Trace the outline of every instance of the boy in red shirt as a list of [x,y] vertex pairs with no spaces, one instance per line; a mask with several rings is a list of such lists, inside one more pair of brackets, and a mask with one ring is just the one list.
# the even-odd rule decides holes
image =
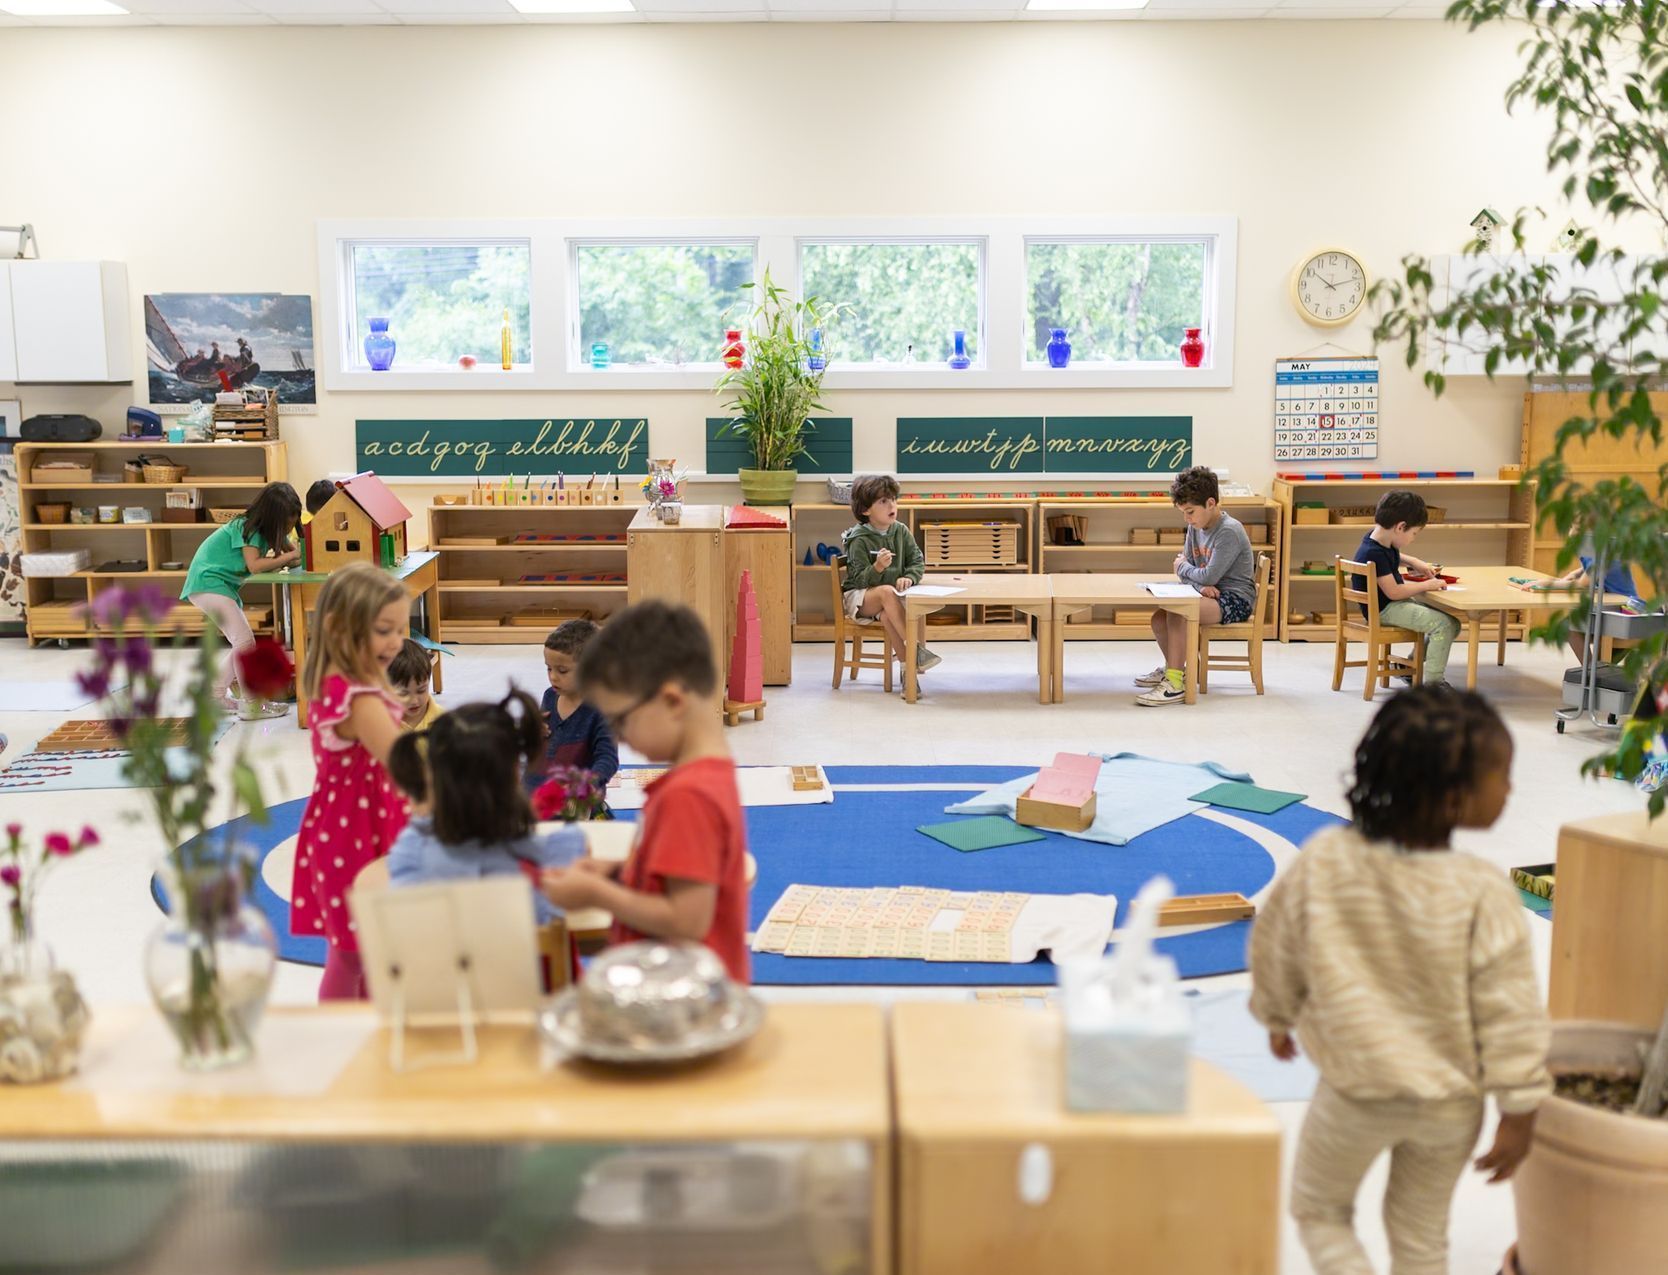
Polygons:
[[616,613],[584,650],[578,671],[582,697],[600,712],[613,734],[655,762],[671,762],[671,770],[647,787],[638,841],[625,864],[606,864],[586,858],[569,868],[545,870],[540,887],[550,902],[567,909],[604,908],[615,917],[612,943],[648,938],[702,942],[722,959],[733,981],[750,982],[750,960],[747,946],[748,898],[745,877],[746,835],[734,764],[727,750],[717,697],[718,683],[710,639],[697,614],[688,608],[650,600]]

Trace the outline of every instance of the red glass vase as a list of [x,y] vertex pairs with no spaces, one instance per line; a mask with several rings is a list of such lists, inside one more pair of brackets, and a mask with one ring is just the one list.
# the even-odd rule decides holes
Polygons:
[[725,331],[725,341],[722,351],[722,362],[728,369],[740,369],[743,365],[746,348],[741,339],[740,329],[730,329]]
[[1196,368],[1202,365],[1205,352],[1205,345],[1201,335],[1202,328],[1190,327],[1184,330],[1185,336],[1179,347],[1181,358],[1185,367]]

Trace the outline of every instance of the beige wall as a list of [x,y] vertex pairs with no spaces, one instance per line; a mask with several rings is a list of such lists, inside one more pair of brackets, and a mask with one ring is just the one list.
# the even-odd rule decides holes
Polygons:
[[[1231,214],[1240,218],[1235,387],[1217,390],[997,392],[849,391],[830,395],[830,410],[855,418],[858,467],[888,467],[897,414],[1192,413],[1197,457],[1265,490],[1271,474],[1272,362],[1330,339],[1359,352],[1370,346],[1366,321],[1329,334],[1305,325],[1288,304],[1287,278],[1300,254],[1327,243],[1355,249],[1377,276],[1393,271],[1402,253],[1457,251],[1477,208],[1552,202],[1556,190],[1543,171],[1544,120],[1501,106],[1515,62],[1515,34],[1465,34],[1440,22],[775,25],[208,29],[0,32],[0,221],[33,220],[50,256],[125,260],[133,299],[135,367],[144,367],[139,296],[148,291],[318,291],[314,220],[323,217],[878,215],[1166,213]],[[700,423],[715,401],[706,393],[321,393],[319,415],[284,418],[296,485],[351,464],[355,417],[647,415],[656,453],[700,460]],[[1516,456],[1522,386],[1457,382],[1439,403],[1385,350],[1381,466],[1492,468]],[[22,386],[24,411],[91,410],[112,424],[145,391]]]

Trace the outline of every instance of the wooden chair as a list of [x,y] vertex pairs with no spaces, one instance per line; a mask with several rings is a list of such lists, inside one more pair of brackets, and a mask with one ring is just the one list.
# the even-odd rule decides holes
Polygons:
[[[846,616],[841,584],[845,562],[842,556],[833,556],[828,563],[834,634],[833,689],[839,689],[847,672],[855,681],[861,668],[883,669],[884,690],[889,693],[893,690],[893,662],[884,629],[877,620],[871,625],[860,625]],[[864,638],[874,637],[877,631],[882,648],[878,655],[864,655]],[[847,643],[851,651],[847,655]]]
[[[1247,623],[1200,626],[1200,643],[1198,673],[1198,689],[1201,694],[1208,693],[1208,677],[1211,669],[1248,672],[1258,696],[1264,694],[1262,670],[1262,647],[1268,610],[1272,565],[1270,554],[1258,554],[1256,564],[1255,602],[1251,618]],[[1214,641],[1244,641],[1247,649],[1243,655],[1210,654],[1210,644]]]
[[[1338,557],[1335,561],[1335,611],[1338,618],[1332,690],[1339,691],[1346,668],[1363,667],[1366,671],[1363,699],[1371,701],[1380,685],[1388,688],[1392,674],[1410,675],[1415,685],[1422,684],[1426,636],[1412,630],[1382,624],[1379,617],[1380,608],[1376,564],[1354,562]],[[1347,647],[1351,640],[1365,642],[1367,650],[1363,661],[1346,661]],[[1410,642],[1414,648],[1410,657],[1396,656],[1391,649],[1393,643]],[[1350,582],[1352,576],[1364,576],[1365,589],[1355,589]],[[1366,619],[1361,618],[1358,604],[1366,604]]]

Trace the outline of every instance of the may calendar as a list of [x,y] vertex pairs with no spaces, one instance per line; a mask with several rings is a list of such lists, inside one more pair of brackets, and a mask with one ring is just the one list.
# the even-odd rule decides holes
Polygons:
[[1374,459],[1377,453],[1379,369],[1376,357],[1344,357],[1319,359],[1284,359],[1276,361],[1275,461]]

